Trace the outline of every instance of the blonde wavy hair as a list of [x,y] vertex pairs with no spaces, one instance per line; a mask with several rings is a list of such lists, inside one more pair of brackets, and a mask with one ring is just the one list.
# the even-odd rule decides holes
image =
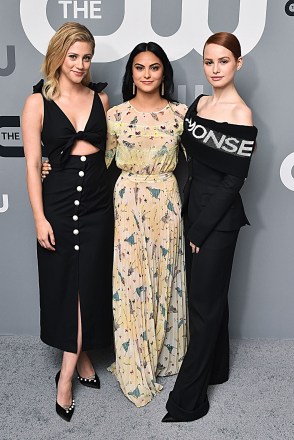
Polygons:
[[[44,75],[45,79],[42,91],[44,95],[48,100],[52,100],[60,95],[59,80],[60,68],[63,63],[69,49],[75,42],[89,42],[92,48],[92,54],[94,53],[95,45],[95,41],[91,32],[84,26],[76,22],[66,22],[61,26],[50,40],[45,58],[41,69]],[[87,86],[90,81],[90,72],[88,71],[86,76],[83,78],[82,83]]]

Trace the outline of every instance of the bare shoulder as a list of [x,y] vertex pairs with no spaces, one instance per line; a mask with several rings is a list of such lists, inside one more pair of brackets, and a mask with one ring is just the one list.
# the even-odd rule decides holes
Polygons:
[[42,95],[39,93],[29,95],[25,102],[22,114],[22,126],[27,124],[32,127],[35,126],[39,128],[41,127],[43,119],[44,108],[43,99]]
[[98,94],[103,105],[105,112],[107,112],[108,111],[110,107],[108,95],[105,92],[101,91],[103,92],[99,92]]
[[198,102],[197,107],[197,111],[200,112],[201,112],[202,109],[205,108],[208,103],[211,99],[212,97],[208,95],[204,95],[202,96],[201,96]]
[[243,101],[236,104],[234,110],[234,116],[235,122],[236,124],[253,126],[251,125],[253,125],[252,111]]
[[42,113],[43,105],[43,99],[41,94],[40,93],[36,93],[28,96],[25,102],[24,107],[24,111],[38,111]]

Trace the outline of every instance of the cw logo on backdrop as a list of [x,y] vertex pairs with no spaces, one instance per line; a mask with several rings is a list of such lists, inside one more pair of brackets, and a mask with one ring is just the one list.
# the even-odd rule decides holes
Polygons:
[[7,62],[5,67],[3,69],[1,66],[0,71],[0,76],[7,76],[11,75],[14,71],[16,66],[15,55],[15,46],[9,45],[6,47],[7,57]]
[[[99,50],[92,60],[96,62],[111,62],[125,57],[142,38],[146,41],[155,41],[164,47],[172,61],[183,57],[194,49],[201,55],[204,42],[212,32],[208,25],[209,5],[209,0],[183,0],[182,5],[182,14],[180,27],[172,36],[164,37],[159,35],[152,29],[151,20],[152,4],[151,0],[124,0],[125,9],[124,18],[120,26],[114,33],[107,35],[94,35]],[[20,0],[20,13],[23,29],[32,45],[42,54],[46,53],[48,42],[55,32],[49,22],[47,15],[47,6],[48,0]],[[244,56],[250,52],[258,43],[263,33],[265,27],[267,6],[267,0],[240,0],[239,15],[239,22],[234,32],[241,42]],[[64,18],[69,7],[73,8],[75,17],[79,18],[80,13],[83,18],[94,19],[101,18],[100,12],[103,6],[103,0],[85,0],[81,2],[74,0],[58,0],[59,13],[63,12]],[[191,29],[193,29],[193,38],[191,38]]]
[[[99,49],[93,59],[94,62],[112,62],[122,58],[128,54],[137,42],[142,40],[142,35],[145,41],[155,41],[164,47],[172,61],[183,57],[194,49],[201,55],[204,42],[212,32],[208,25],[209,11],[209,0],[183,0],[182,7],[181,25],[173,35],[166,37],[156,34],[151,25],[152,1],[144,0],[144,11],[142,11],[142,2],[135,0],[124,0],[125,11],[123,21],[118,29],[110,35],[95,35],[96,43]],[[32,45],[41,53],[45,54],[49,40],[55,32],[47,17],[47,6],[48,0],[20,0],[20,13],[23,29]],[[240,39],[244,55],[248,54],[258,43],[264,31],[266,20],[267,0],[240,0],[239,11],[239,21],[234,33]],[[86,0],[82,1],[70,0],[58,0],[59,11],[66,20],[69,9],[73,9],[74,18],[81,16],[90,20],[102,19],[101,11],[104,0]],[[280,176],[283,183],[288,189],[294,190],[294,179],[292,175],[292,170],[294,166],[294,152],[285,158],[280,169]],[[191,29],[193,29],[193,38],[191,38]],[[38,22],[34,19],[38,15]],[[30,14],[33,8],[34,14]],[[38,30],[42,28],[42,34]]]
[[21,157],[24,155],[23,151],[21,130],[20,127],[20,116],[0,116],[0,157]]
[[7,211],[9,206],[8,200],[8,196],[7,194],[3,194],[2,197],[2,207],[0,204],[0,213],[3,213]]
[[294,176],[292,172],[293,169],[294,171],[294,152],[290,154],[283,160],[283,161],[280,168],[280,177],[283,184],[290,190],[294,191]]

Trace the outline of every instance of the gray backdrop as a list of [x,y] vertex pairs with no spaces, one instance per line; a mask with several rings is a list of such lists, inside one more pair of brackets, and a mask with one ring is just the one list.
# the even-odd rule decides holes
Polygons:
[[[175,98],[190,104],[198,92],[211,92],[202,72],[201,52],[203,43],[210,33],[224,30],[233,32],[240,38],[245,58],[244,66],[237,78],[238,89],[254,113],[254,121],[259,130],[258,146],[246,184],[242,191],[247,213],[252,225],[242,229],[237,249],[230,292],[231,316],[231,334],[235,337],[269,337],[294,338],[293,312],[294,308],[293,282],[294,260],[292,227],[294,223],[293,194],[294,189],[293,116],[294,112],[293,83],[294,61],[293,57],[294,1],[272,0],[87,0],[0,0],[0,82],[1,86],[0,117],[0,285],[1,292],[0,334],[39,334],[39,311],[35,231],[26,189],[25,168],[19,122],[19,117],[26,97],[40,77],[40,66],[50,37],[63,22],[74,20],[87,25],[96,37],[97,47],[92,72],[93,81],[108,81],[109,85],[107,89],[112,105],[121,102],[121,80],[128,53],[140,41],[154,40],[164,47],[173,63],[176,86]],[[184,179],[185,167],[182,160],[177,174],[181,185]]]

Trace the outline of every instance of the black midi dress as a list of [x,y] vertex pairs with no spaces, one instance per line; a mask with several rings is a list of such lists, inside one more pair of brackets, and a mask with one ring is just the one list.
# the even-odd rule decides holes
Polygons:
[[[106,123],[104,109],[98,93],[107,85],[100,83],[89,85],[94,91],[92,108],[84,130],[77,132],[65,114],[55,102],[47,100],[43,95],[44,109],[43,127],[41,136],[45,151],[53,168],[43,183],[43,203],[45,216],[51,225],[55,236],[56,251],[50,251],[37,244],[40,294],[40,308],[41,340],[47,344],[65,351],[77,353],[78,307],[78,297],[80,301],[82,331],[82,351],[108,346],[112,339],[112,270],[113,248],[113,213],[112,192],[105,163]],[[93,154],[85,155],[71,155],[71,149],[79,138],[89,142],[100,150]],[[35,93],[42,92],[42,82],[33,88]]]

